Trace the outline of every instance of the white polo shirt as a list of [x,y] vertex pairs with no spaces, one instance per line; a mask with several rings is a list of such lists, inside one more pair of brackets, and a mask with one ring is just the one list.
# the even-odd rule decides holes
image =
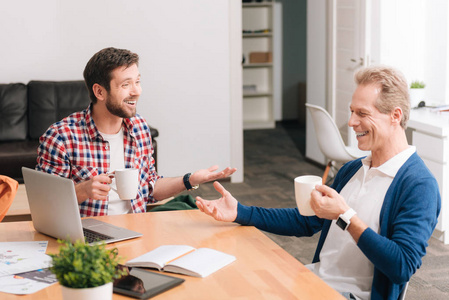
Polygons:
[[[332,287],[339,292],[350,292],[359,299],[370,299],[374,269],[374,266],[358,247],[349,233],[344,231],[335,224],[337,220],[333,220],[320,254],[320,262],[306,266]],[[412,146],[395,156],[377,168],[370,168],[371,162],[371,155],[362,160],[363,165],[349,181],[340,192],[347,204],[357,212],[358,217],[374,231],[379,233],[379,216],[386,193],[399,169],[417,149]]]

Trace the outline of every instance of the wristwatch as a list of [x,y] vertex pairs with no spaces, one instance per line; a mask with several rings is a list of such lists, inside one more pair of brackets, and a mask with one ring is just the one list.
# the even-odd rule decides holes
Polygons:
[[185,174],[183,178],[183,182],[186,188],[186,189],[190,191],[191,190],[197,189],[199,186],[199,185],[192,186],[189,180],[189,179],[191,175],[191,173],[186,173],[188,174]]
[[344,213],[339,215],[338,219],[337,219],[336,223],[342,230],[346,230],[350,224],[350,219],[357,213],[351,208]]

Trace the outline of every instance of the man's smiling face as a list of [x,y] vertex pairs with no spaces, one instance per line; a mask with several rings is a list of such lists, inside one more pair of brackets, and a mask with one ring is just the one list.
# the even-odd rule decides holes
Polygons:
[[353,94],[352,101],[350,106],[351,114],[348,124],[356,133],[359,149],[367,151],[371,150],[372,152],[381,151],[385,145],[389,145],[387,142],[390,136],[391,129],[391,116],[388,114],[383,114],[376,108],[375,104],[380,94],[380,87],[377,85],[370,84],[366,85],[359,85]]
[[140,74],[137,65],[134,64],[128,67],[124,66],[116,68],[112,73],[112,79],[110,83],[110,90],[107,94],[106,102],[106,106],[110,113],[122,118],[130,118],[136,115],[136,105],[142,90],[140,84]]

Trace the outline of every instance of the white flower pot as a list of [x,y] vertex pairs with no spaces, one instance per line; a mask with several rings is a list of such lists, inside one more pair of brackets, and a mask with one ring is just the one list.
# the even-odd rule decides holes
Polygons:
[[411,106],[412,108],[414,107],[418,107],[419,102],[424,101],[425,101],[426,96],[425,92],[425,88],[420,88],[422,89],[411,89],[409,90]]
[[63,298],[65,300],[112,300],[113,290],[113,286],[112,282],[111,282],[104,285],[96,287],[90,288],[72,288],[66,287],[61,285]]

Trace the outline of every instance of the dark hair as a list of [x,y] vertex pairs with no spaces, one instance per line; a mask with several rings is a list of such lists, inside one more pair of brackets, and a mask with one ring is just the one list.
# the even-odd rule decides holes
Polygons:
[[110,82],[112,79],[112,71],[117,68],[124,66],[129,67],[134,64],[138,65],[139,57],[137,54],[125,49],[118,49],[111,47],[99,50],[87,63],[83,73],[84,78],[92,103],[96,103],[97,101],[96,97],[93,91],[93,85],[96,83],[102,86],[109,92],[110,90]]

